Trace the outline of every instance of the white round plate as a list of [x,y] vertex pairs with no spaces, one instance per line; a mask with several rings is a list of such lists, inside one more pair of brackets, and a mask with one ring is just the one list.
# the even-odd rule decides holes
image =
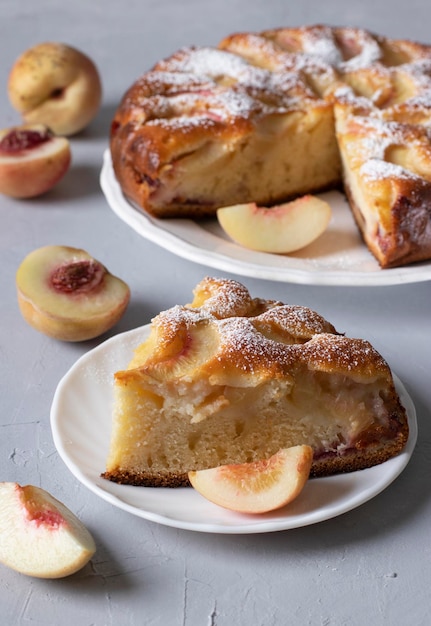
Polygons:
[[326,232],[313,243],[300,251],[287,255],[268,254],[250,250],[236,244],[226,236],[215,218],[196,221],[185,219],[156,219],[133,205],[124,197],[114,174],[109,150],[105,150],[100,180],[101,187],[111,209],[126,223],[142,236],[181,257],[200,264],[238,275],[274,281],[320,285],[377,286],[419,282],[431,279],[431,261],[398,268],[382,270],[361,240],[350,210],[342,193],[334,191],[319,195],[330,203],[333,216]]
[[109,447],[111,428],[113,377],[114,372],[127,366],[134,350],[148,335],[149,327],[145,326],[111,338],[80,358],[60,382],[55,393],[51,410],[51,425],[55,445],[61,457],[74,476],[94,493],[114,506],[151,521],[178,528],[211,533],[239,534],[272,532],[305,526],[332,518],[355,508],[369,500],[386,488],[403,470],[411,457],[417,437],[415,408],[402,383],[396,378],[397,388],[409,417],[410,433],[407,445],[399,455],[380,465],[359,472],[309,480],[299,497],[287,507],[271,513],[260,515],[247,515],[231,512],[209,502],[192,488],[150,488],[120,485],[101,478],[100,474],[104,471]]

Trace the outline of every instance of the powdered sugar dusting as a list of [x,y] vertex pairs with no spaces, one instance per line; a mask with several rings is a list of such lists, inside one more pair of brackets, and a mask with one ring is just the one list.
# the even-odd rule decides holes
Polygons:
[[281,365],[288,363],[289,359],[288,345],[268,339],[258,332],[249,318],[234,317],[220,320],[218,326],[220,334],[221,345],[218,358],[230,361],[241,369],[252,372],[264,369],[279,369]]
[[198,284],[194,291],[195,299],[199,304],[202,312],[220,319],[236,316],[254,315],[256,301],[253,301],[247,289],[242,284],[237,281],[228,279],[218,279],[207,277]]
[[239,56],[216,48],[202,47],[204,48],[185,48],[181,51],[166,61],[158,64],[158,67],[167,67],[169,71],[196,75],[202,77],[210,78],[214,81],[227,76],[232,78],[239,79],[248,72],[249,64]]
[[311,338],[314,334],[323,333],[336,333],[335,327],[317,313],[306,307],[290,305],[281,305],[272,308],[258,316],[253,322],[254,326],[261,332],[265,334],[269,332],[271,336],[277,335],[280,340],[286,342],[306,340]]
[[361,127],[362,133],[356,142],[353,138],[353,145],[358,152],[359,158],[368,159],[376,159],[385,160],[386,152],[389,147],[395,145],[404,145],[403,126],[395,122],[386,121],[378,117],[369,117],[367,118],[360,118],[357,122]]
[[210,88],[214,82],[204,76],[198,75],[188,72],[180,72],[155,70],[145,74],[145,83],[149,85],[154,93],[173,94],[177,94],[186,91],[192,91],[196,88],[201,90],[206,87]]
[[429,113],[426,109],[431,109],[431,88],[428,88],[421,93],[409,99],[407,103],[412,110],[413,115],[414,113],[414,109],[423,109],[426,116],[425,119],[425,124],[431,124],[431,119]]
[[[159,314],[153,321],[153,327],[157,327],[159,347],[174,340],[180,330],[185,329],[192,338],[194,330],[208,324],[218,329],[218,344],[211,343],[213,352],[209,349],[207,358],[218,360],[235,369],[266,377],[279,371],[288,376],[289,368],[304,362],[310,369],[337,370],[347,372],[356,372],[358,376],[386,371],[387,367],[384,361],[368,342],[339,335],[331,324],[318,314],[307,307],[287,305],[277,302],[254,299],[242,284],[232,280],[206,278],[194,289],[200,305],[196,308],[176,306]],[[265,333],[271,321],[276,325],[277,335]]]
[[380,179],[392,178],[403,179],[411,179],[415,177],[415,174],[399,165],[379,159],[373,158],[368,160],[361,166],[360,171],[361,175],[373,180]]
[[[288,29],[259,34],[233,36],[224,43],[225,49],[206,47],[188,47],[180,50],[169,58],[159,62],[144,78],[149,93],[144,108],[150,110],[146,118],[148,124],[169,127],[185,132],[198,127],[211,129],[218,124],[232,123],[236,119],[246,119],[273,111],[286,111],[310,99],[318,98],[303,76],[315,77],[319,85],[338,84],[343,76],[367,68],[383,67],[382,40],[361,29],[319,26],[297,29],[291,51],[283,46],[283,42],[289,42]],[[416,109],[423,105],[431,107],[431,60],[418,53],[416,58],[411,57],[404,64],[387,69],[387,80],[397,80],[403,73],[415,83],[415,91],[406,96],[410,106]],[[378,113],[379,109],[372,104],[384,96],[378,84],[376,99],[362,97],[349,88],[337,91],[337,97],[356,99],[356,103]],[[266,68],[258,65],[259,54],[268,61]],[[322,82],[322,71],[328,74]]]
[[[344,75],[382,63],[381,40],[365,30],[349,28],[336,28],[318,26],[301,28],[296,31],[295,45],[291,51],[283,47],[283,41],[289,42],[288,29],[259,34],[233,36],[224,43],[225,49],[206,47],[188,47],[180,50],[169,58],[159,62],[143,79],[149,91],[145,109],[152,109],[145,118],[150,125],[172,126],[179,130],[201,127],[211,128],[218,123],[230,123],[239,118],[245,119],[274,111],[286,111],[308,99],[318,98],[303,76],[315,77],[319,85],[337,84]],[[431,59],[420,55],[400,66],[390,69],[389,76],[404,72],[416,85],[415,93],[409,95],[416,109],[424,101],[429,104],[431,89]],[[267,67],[259,66],[258,60],[259,54],[271,61]],[[372,106],[372,100],[365,98],[368,107]],[[351,97],[359,96],[351,90]],[[322,83],[322,72],[327,74]]]
[[383,374],[389,379],[391,378],[389,367],[383,358],[368,341],[361,339],[356,339],[330,334],[320,334],[314,336],[302,349],[302,358],[313,368],[324,371],[335,371],[347,373],[354,373],[358,378],[367,377],[371,380]]
[[303,51],[308,54],[314,57],[317,57],[329,65],[337,67],[342,63],[343,57],[341,52],[334,40],[332,29],[328,27],[317,31],[314,29],[308,30],[304,28],[303,35]]
[[[157,86],[160,77],[165,81],[170,72],[175,78],[172,84],[180,90],[178,96],[171,89],[168,105],[173,115],[199,115],[200,111],[210,118],[215,114],[224,121],[239,117],[248,118],[253,113],[287,110],[299,102],[303,103],[305,99],[316,99],[316,95],[299,75],[297,71],[286,71],[285,66],[282,71],[273,71],[255,66],[236,54],[221,50],[209,48],[192,48],[183,50],[157,66],[161,68],[151,74],[150,84]],[[162,117],[168,117],[164,114],[163,101],[157,103],[155,95],[153,100]],[[194,76],[190,90],[185,87],[190,76]],[[176,125],[181,125],[181,120],[177,119]]]
[[377,40],[370,34],[360,29],[348,29],[343,29],[343,37],[348,37],[355,42],[359,52],[349,59],[340,64],[340,66],[343,71],[356,71],[360,69],[370,67],[378,61],[382,60],[382,53],[381,48]]

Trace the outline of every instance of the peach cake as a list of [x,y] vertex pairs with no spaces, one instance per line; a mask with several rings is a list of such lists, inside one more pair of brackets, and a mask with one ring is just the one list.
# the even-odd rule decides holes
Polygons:
[[298,28],[282,28],[256,33],[240,33],[227,37],[216,47],[188,47],[159,62],[132,85],[124,95],[112,122],[110,144],[114,171],[124,195],[138,207],[157,217],[201,217],[215,214],[219,207],[251,202],[268,207],[295,197],[332,188],[344,188],[363,240],[382,268],[393,267],[431,258],[431,46],[408,41],[391,39],[361,29],[318,25]]
[[233,280],[206,278],[196,286],[192,303],[186,306],[175,306],[153,318],[148,338],[137,348],[127,369],[115,373],[114,408],[111,443],[104,477],[115,482],[138,485],[175,487],[188,484],[187,472],[230,464],[244,463],[268,458],[283,448],[308,443],[313,449],[312,476],[322,476],[366,468],[383,462],[400,452],[408,439],[408,420],[396,390],[390,368],[380,354],[366,340],[349,338],[337,332],[332,324],[310,309],[252,297],[244,285]]

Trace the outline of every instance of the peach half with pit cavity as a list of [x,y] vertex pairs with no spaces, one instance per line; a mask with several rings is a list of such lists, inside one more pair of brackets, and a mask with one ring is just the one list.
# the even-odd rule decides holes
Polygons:
[[18,303],[24,319],[37,330],[54,338],[65,341],[82,341],[99,336],[114,326],[124,314],[130,299],[130,289],[124,281],[110,273],[105,266],[83,250],[66,246],[56,246],[52,245],[36,249],[25,257],[17,270],[16,281]]
[[38,196],[50,190],[61,180],[68,170],[71,162],[71,151],[69,142],[66,138],[55,136],[48,127],[40,124],[36,125],[27,124],[0,130],[0,193],[17,198],[29,198]]

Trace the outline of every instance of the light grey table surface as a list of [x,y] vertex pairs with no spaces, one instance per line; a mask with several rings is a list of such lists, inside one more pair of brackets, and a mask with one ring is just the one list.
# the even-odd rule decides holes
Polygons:
[[[430,593],[431,569],[431,430],[430,325],[431,291],[429,282],[378,287],[314,286],[265,281],[228,274],[182,259],[141,237],[110,210],[98,183],[112,113],[126,87],[157,60],[186,44],[216,44],[223,36],[238,30],[258,30],[275,26],[320,23],[362,26],[390,36],[430,41],[431,6],[420,1],[294,2],[275,0],[220,0],[209,2],[194,0],[131,0],[121,4],[115,1],[0,0],[0,109],[3,128],[20,122],[6,95],[7,74],[17,56],[27,48],[44,40],[62,41],[82,49],[97,62],[105,88],[101,112],[87,130],[72,139],[73,165],[64,180],[46,196],[29,202],[0,198],[1,299],[0,354],[0,480],[36,484],[48,490],[76,513],[93,533],[98,549],[91,563],[73,577],[52,581],[28,578],[0,565],[0,620],[2,625],[85,626],[257,626],[294,625],[329,626],[360,625],[417,626],[431,623]],[[405,384],[415,404],[419,428],[418,444],[407,468],[384,492],[355,510],[319,524],[281,532],[251,535],[232,535],[197,533],[150,522],[121,510],[94,495],[71,474],[54,447],[49,418],[51,403],[58,381],[82,354],[105,340],[107,336],[82,344],[61,343],[36,332],[21,319],[16,302],[15,272],[24,255],[45,244],[62,244],[85,248],[130,284],[133,299],[125,316],[108,337],[146,323],[161,310],[190,300],[192,287],[207,274],[241,279],[255,295],[311,306],[349,335],[369,338]]]

